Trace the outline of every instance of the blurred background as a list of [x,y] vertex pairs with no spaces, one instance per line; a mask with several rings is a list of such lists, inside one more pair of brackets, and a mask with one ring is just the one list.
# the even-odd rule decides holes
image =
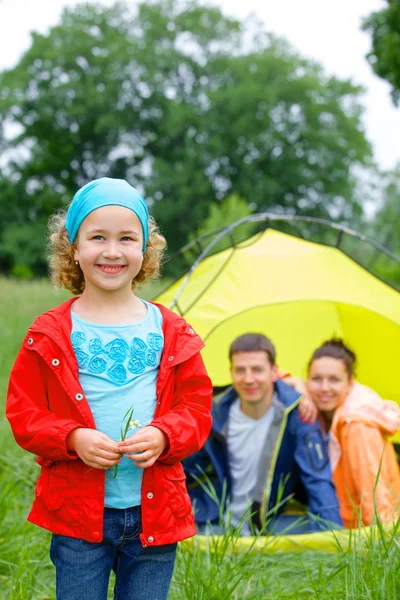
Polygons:
[[[400,109],[400,0],[303,1],[289,0],[221,0],[217,3],[189,1],[103,2],[0,0],[0,274],[26,280],[47,275],[44,242],[48,217],[57,208],[67,205],[78,188],[92,178],[107,176],[125,178],[143,193],[168,242],[170,256],[194,238],[252,213],[267,211],[275,214],[311,216],[346,225],[372,238],[393,252],[400,255]],[[400,265],[354,239],[345,250],[381,278],[400,290]],[[301,236],[331,244],[337,239],[325,228],[302,222]],[[164,266],[167,278],[181,274],[196,255],[191,250],[185,260],[170,261]],[[247,227],[243,238],[255,232]],[[281,229],[294,233],[286,223]]]

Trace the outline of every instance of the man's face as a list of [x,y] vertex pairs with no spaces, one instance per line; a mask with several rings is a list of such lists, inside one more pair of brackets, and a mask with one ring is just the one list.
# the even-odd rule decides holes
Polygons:
[[232,355],[231,372],[233,385],[242,403],[252,405],[264,403],[268,409],[271,402],[274,386],[278,373],[276,365],[272,366],[266,351],[252,351],[250,352],[239,352]]

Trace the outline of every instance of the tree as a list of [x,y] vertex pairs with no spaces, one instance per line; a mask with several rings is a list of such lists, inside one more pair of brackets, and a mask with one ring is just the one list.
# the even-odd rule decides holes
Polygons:
[[[214,232],[225,229],[229,225],[249,216],[252,212],[246,200],[234,194],[226,196],[220,203],[212,203],[209,215],[196,232],[190,235],[190,240],[194,240],[199,239],[202,250],[214,239],[215,235],[208,235]],[[211,253],[219,252],[229,247],[234,243],[240,243],[251,237],[257,230],[257,224],[251,223],[244,223],[233,230],[230,235],[227,235],[212,248]],[[194,260],[198,256],[200,248],[196,246],[191,251],[190,257]]]
[[[353,166],[367,164],[371,154],[361,123],[360,89],[349,82],[326,76],[320,67],[299,57],[287,44],[268,35],[260,26],[224,17],[218,8],[201,6],[190,1],[163,0],[139,4],[135,13],[128,5],[116,4],[110,8],[89,4],[65,10],[59,24],[46,35],[32,34],[32,45],[16,66],[0,75],[0,128],[12,124],[13,138],[1,140],[7,161],[8,201],[18,207],[19,218],[26,224],[44,221],[53,209],[68,202],[77,188],[92,178],[102,176],[125,177],[142,191],[168,239],[170,251],[177,250],[208,217],[212,203],[219,204],[229,193],[244,197],[254,209],[305,213],[349,222],[363,210],[354,191]],[[0,222],[0,231],[10,224]],[[9,261],[0,255],[0,265]],[[13,188],[16,180],[22,193]]]
[[400,98],[400,0],[386,0],[387,4],[387,8],[375,12],[365,19],[363,25],[363,29],[370,32],[372,36],[372,48],[367,57],[375,73],[382,78],[388,81],[392,88],[392,95],[394,103],[398,106]]
[[[370,236],[400,258],[400,162],[393,171],[383,174],[384,188],[384,202],[382,206],[375,216],[370,225]],[[384,255],[378,255],[375,253],[373,264],[374,272],[384,280],[395,286],[400,290],[400,264]]]

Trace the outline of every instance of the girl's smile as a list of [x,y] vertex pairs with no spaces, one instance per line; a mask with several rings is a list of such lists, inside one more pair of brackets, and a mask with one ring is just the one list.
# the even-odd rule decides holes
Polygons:
[[116,265],[100,264],[95,265],[103,272],[107,274],[113,275],[121,273],[123,270],[127,268],[127,265]]
[[85,218],[80,227],[78,233],[74,258],[78,261],[85,280],[85,289],[93,291],[104,291],[111,292],[125,290],[131,292],[132,286],[132,281],[141,270],[143,259],[143,233],[140,221],[134,212],[124,207],[112,205],[99,208],[93,211]]

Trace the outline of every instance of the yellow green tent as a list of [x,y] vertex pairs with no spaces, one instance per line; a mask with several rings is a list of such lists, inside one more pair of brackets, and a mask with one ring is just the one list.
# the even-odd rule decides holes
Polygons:
[[360,552],[370,552],[371,548],[384,541],[387,545],[392,542],[397,530],[396,526],[387,525],[383,527],[363,527],[353,530],[324,531],[306,534],[292,535],[262,536],[256,537],[246,536],[242,537],[232,536],[228,539],[217,535],[208,536],[201,535],[182,541],[181,546],[186,552],[194,552],[197,548],[215,555],[221,547],[234,553],[247,552],[260,554],[266,554],[286,552],[300,552],[313,551],[342,554],[350,549]]
[[314,349],[327,338],[339,335],[356,352],[358,361],[357,378],[360,382],[372,387],[384,398],[400,402],[399,352],[400,348],[400,293],[378,279],[338,249],[300,239],[273,229],[269,229],[241,244],[205,258],[185,277],[179,280],[156,300],[182,314],[207,343],[203,355],[214,386],[223,386],[230,382],[228,354],[228,346],[236,336],[246,332],[261,332],[271,338],[277,347],[279,367],[296,375],[305,376],[307,363]]

